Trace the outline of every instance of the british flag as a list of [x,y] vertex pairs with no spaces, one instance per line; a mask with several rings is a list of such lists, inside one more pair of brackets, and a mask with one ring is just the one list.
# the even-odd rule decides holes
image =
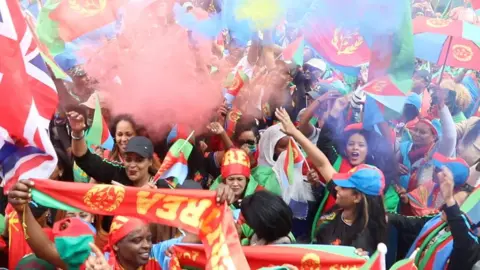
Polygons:
[[0,171],[5,192],[19,179],[34,178],[48,178],[55,168],[57,163],[57,159],[54,148],[49,138],[48,131],[49,123],[58,103],[58,97],[54,83],[41,56],[31,31],[26,22],[17,0],[0,0],[0,167]]

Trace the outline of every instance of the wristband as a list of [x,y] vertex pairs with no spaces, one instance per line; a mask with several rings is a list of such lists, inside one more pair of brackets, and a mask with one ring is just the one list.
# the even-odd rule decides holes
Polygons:
[[71,135],[71,138],[74,140],[79,140],[83,139],[85,135],[85,131],[82,131],[82,133],[79,137],[75,137],[72,131]]

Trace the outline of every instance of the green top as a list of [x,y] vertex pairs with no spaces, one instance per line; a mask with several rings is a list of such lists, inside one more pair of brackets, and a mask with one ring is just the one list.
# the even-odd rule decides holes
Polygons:
[[[241,240],[241,244],[245,246],[250,244],[249,243],[249,238],[253,236],[254,232],[246,223],[245,223],[241,225],[241,226],[243,238]],[[244,194],[244,196],[247,196],[252,194],[256,191],[259,186],[255,179],[251,176],[248,181]],[[215,179],[215,180],[210,187],[210,190],[215,190],[222,181],[222,177],[220,176]],[[232,211],[238,209],[232,204],[231,203],[230,208]]]
[[0,234],[4,234],[3,233],[5,229],[5,219],[4,215],[1,215],[0,213]]
[[455,115],[452,117],[455,124],[462,122],[466,120],[467,120],[467,119],[463,112],[459,112],[459,113]]
[[[250,245],[250,239],[253,235],[255,231],[251,228],[245,223],[241,225],[241,226],[243,238],[242,237],[241,242],[242,246],[246,246]],[[244,197],[253,194],[261,185],[257,182],[253,176],[254,175],[251,175],[248,181],[249,181],[247,185],[245,190]],[[222,177],[220,175],[212,184],[210,188],[210,190],[215,190],[222,181]],[[290,239],[293,244],[295,240],[295,239],[292,233],[291,232],[288,236]],[[238,209],[232,204],[231,203],[230,208],[230,209],[234,210]],[[273,174],[273,170],[271,170]],[[274,180],[276,181],[276,177]],[[263,167],[266,168],[268,167]]]
[[252,176],[260,186],[264,187],[267,190],[277,195],[281,195],[282,191],[279,182],[275,173],[271,167],[259,165],[259,166],[255,167],[251,172]]

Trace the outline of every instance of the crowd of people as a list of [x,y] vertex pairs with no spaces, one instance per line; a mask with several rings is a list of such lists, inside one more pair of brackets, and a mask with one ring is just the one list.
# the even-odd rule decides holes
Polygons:
[[[478,186],[480,182],[480,71],[442,67],[417,59],[412,88],[409,92],[401,116],[368,128],[363,125],[366,94],[361,87],[367,83],[366,68],[357,76],[343,74],[325,61],[310,47],[305,47],[303,66],[282,59],[280,48],[293,41],[300,33],[289,31],[282,41],[275,40],[275,33],[264,31],[262,41],[271,39],[273,45],[264,46],[256,37],[245,47],[240,46],[224,30],[222,46],[216,41],[212,43],[212,53],[222,68],[229,67],[232,73],[248,77],[234,100],[224,99],[210,115],[205,116],[205,128],[200,131],[181,123],[170,123],[167,137],[160,139],[147,128],[149,124],[137,120],[135,115],[111,113],[107,99],[115,99],[78,65],[68,71],[73,83],[56,80],[61,102],[51,122],[49,133],[58,158],[57,167],[49,180],[114,185],[148,189],[214,190],[219,204],[227,203],[233,215],[241,245],[252,246],[299,244],[353,246],[359,256],[372,256],[381,242],[388,246],[386,266],[410,257],[419,269],[480,269]],[[172,246],[182,243],[202,243],[198,236],[174,227],[146,222],[137,217],[104,216],[82,211],[67,211],[44,207],[32,199],[33,180],[21,179],[2,198],[1,266],[10,269],[37,269],[17,267],[33,256],[51,267],[39,269],[168,269]],[[177,183],[170,178],[153,181],[169,150],[180,139],[193,147],[186,161],[188,171],[184,181]],[[102,113],[115,144],[111,150],[87,143],[86,137],[93,122],[96,104],[100,104]],[[420,1],[412,1],[415,15],[437,16]],[[217,7],[213,4],[184,2],[183,9],[203,8],[210,12]],[[75,242],[61,241],[59,236],[94,235]],[[290,156],[304,160],[298,167]],[[298,269],[290,265],[286,269]]]

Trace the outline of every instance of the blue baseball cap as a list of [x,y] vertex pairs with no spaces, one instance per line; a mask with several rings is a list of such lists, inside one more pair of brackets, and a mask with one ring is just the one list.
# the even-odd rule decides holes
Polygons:
[[469,174],[469,167],[467,163],[463,159],[459,158],[450,158],[443,155],[437,152],[435,152],[432,157],[434,166],[438,169],[440,169],[445,166],[451,171],[454,179],[455,186],[460,186],[464,184],[468,180]]
[[420,95],[416,94],[418,93],[410,92],[412,93],[409,93],[406,100],[406,104],[410,104],[414,106],[419,110],[421,109],[421,105],[422,101]]
[[385,179],[383,173],[377,167],[365,164],[361,164],[353,168],[346,173],[339,173],[333,175],[332,179],[336,185],[345,188],[353,188],[364,194],[369,195],[375,196],[382,195],[385,184]]

